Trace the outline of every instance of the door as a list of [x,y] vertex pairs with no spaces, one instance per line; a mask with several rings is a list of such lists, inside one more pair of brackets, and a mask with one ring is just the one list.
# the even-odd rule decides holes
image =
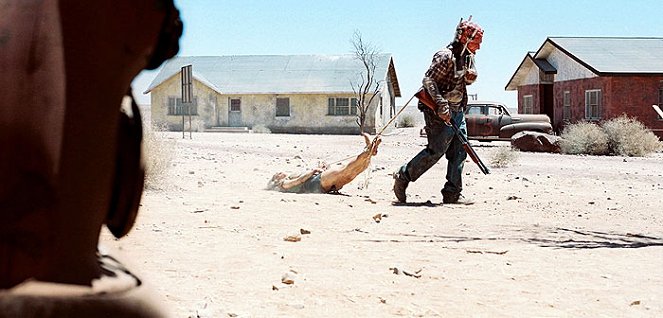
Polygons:
[[556,123],[554,114],[554,101],[553,88],[553,84],[542,84],[542,95],[541,93],[542,100],[542,108],[543,112],[542,113],[547,115],[550,119],[554,127]]
[[483,122],[483,105],[468,105],[468,109],[465,112],[466,125],[468,133],[468,136],[481,136],[480,129]]
[[467,129],[468,127],[468,136],[478,138],[482,138],[498,136],[499,134],[500,121],[502,116],[502,112],[498,105],[486,104],[470,104],[465,114]]
[[487,136],[500,136],[501,121],[503,117],[504,113],[502,106],[496,105],[487,105],[486,110],[486,120],[483,127],[482,135]]
[[230,105],[228,109],[228,126],[233,127],[241,127],[242,125],[241,99],[236,98],[238,99],[230,99]]

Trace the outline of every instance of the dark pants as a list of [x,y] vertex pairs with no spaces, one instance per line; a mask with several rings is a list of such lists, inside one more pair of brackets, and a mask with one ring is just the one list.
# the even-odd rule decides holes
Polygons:
[[[441,193],[458,194],[462,191],[462,172],[467,155],[460,140],[455,135],[452,127],[448,126],[434,113],[428,109],[422,109],[426,124],[425,128],[428,140],[428,146],[420,152],[406,164],[400,168],[398,177],[405,181],[414,182],[441,159],[444,154],[448,161],[447,165],[446,182]],[[466,125],[463,111],[452,112],[451,119],[458,127],[461,133],[467,136]]]

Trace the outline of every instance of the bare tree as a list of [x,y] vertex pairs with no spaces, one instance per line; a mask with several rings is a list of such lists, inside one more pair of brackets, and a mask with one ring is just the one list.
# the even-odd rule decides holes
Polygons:
[[361,72],[357,82],[350,81],[354,93],[357,97],[357,123],[361,132],[365,132],[365,128],[368,109],[376,96],[379,89],[379,81],[375,79],[375,72],[377,64],[377,58],[380,53],[378,48],[371,43],[364,41],[359,30],[355,30],[351,42],[353,46],[355,58],[363,64],[364,70]]

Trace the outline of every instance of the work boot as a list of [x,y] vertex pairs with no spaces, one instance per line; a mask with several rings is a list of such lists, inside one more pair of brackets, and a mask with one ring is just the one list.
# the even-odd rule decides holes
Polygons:
[[406,190],[408,186],[409,182],[401,178],[399,173],[395,173],[394,176],[394,183],[393,190],[396,197],[400,203],[405,203],[406,201]]
[[443,204],[452,204],[467,205],[471,205],[475,203],[473,201],[466,198],[462,195],[459,193],[454,193],[442,192],[443,198]]

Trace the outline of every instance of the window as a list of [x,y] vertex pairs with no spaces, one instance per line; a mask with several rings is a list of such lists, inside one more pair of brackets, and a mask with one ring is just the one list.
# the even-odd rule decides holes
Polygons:
[[[658,105],[662,110],[663,108],[663,87],[661,88],[659,88]],[[662,118],[660,114],[658,114],[657,117],[658,120],[663,120],[663,116]]]
[[479,105],[473,105],[472,107],[471,105],[467,111],[467,114],[470,115],[482,115],[482,109],[483,107]]
[[492,106],[488,106],[488,115],[498,116],[503,114],[502,109],[499,107]]
[[585,118],[592,120],[601,119],[601,90],[596,89],[594,90],[585,90]]
[[523,96],[523,113],[526,114],[532,114],[533,112],[533,96],[531,95],[527,95]]
[[168,115],[198,115],[197,110],[197,98],[198,97],[194,96],[193,101],[190,105],[188,104],[183,104],[181,97],[168,96]]
[[290,107],[289,98],[276,98],[276,116],[279,117],[286,117],[290,116]]
[[241,100],[239,99],[231,99],[230,102],[230,112],[241,112]]
[[571,117],[571,96],[570,91],[564,91],[563,94],[563,119],[568,121]]
[[328,115],[336,115],[340,116],[347,115],[357,115],[357,98],[328,98]]

